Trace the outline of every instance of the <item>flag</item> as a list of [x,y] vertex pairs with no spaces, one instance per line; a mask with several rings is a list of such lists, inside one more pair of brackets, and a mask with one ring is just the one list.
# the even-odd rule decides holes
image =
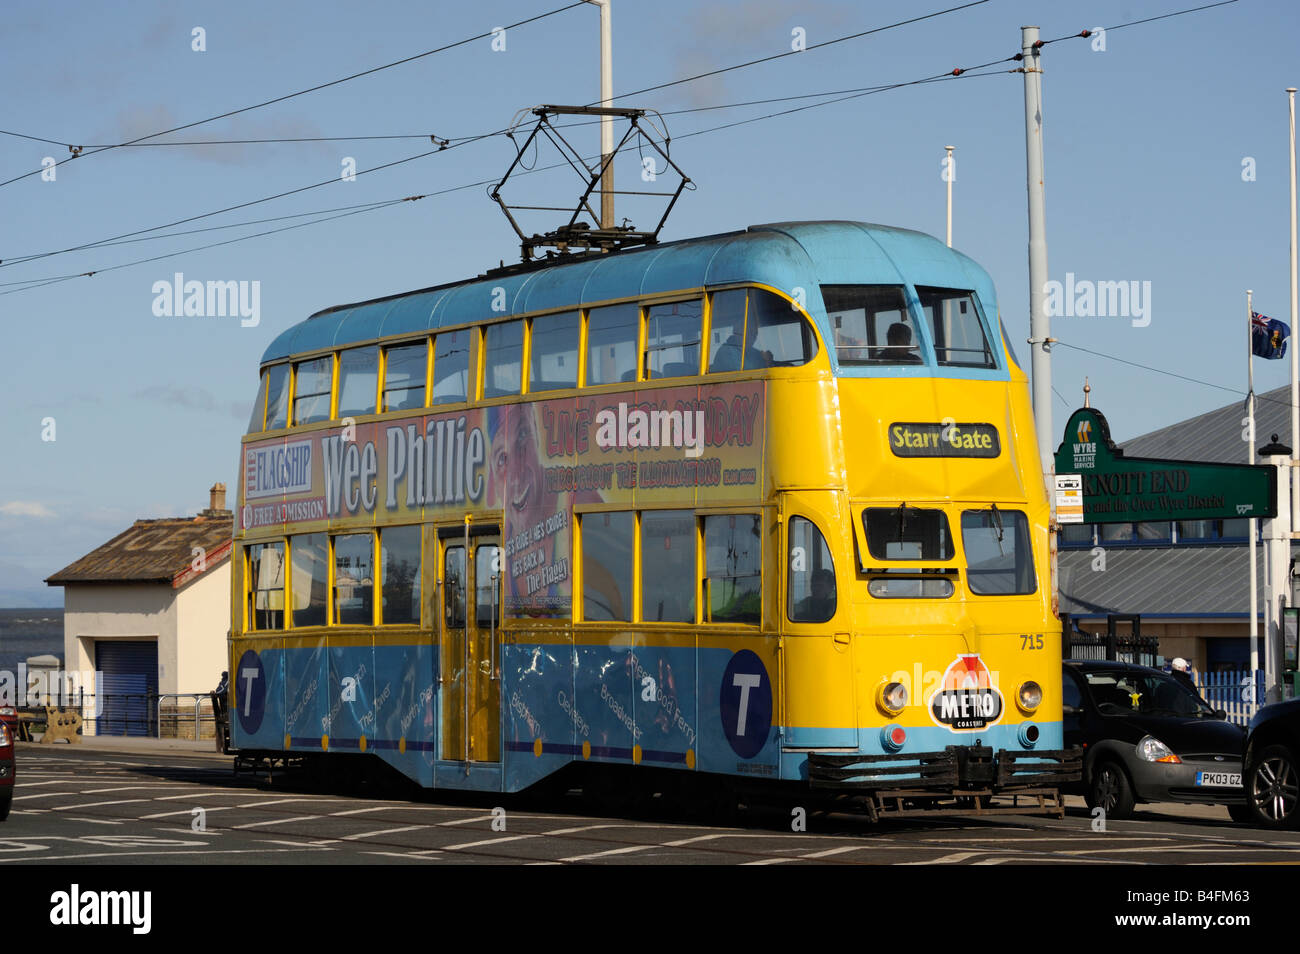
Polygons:
[[1290,332],[1289,325],[1252,311],[1252,351],[1255,356],[1267,359],[1282,359],[1286,353],[1287,342]]

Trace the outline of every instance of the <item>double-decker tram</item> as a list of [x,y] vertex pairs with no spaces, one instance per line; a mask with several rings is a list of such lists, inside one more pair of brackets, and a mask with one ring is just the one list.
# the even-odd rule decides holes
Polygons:
[[565,262],[508,268],[463,282],[326,310],[282,333],[263,355],[260,392],[242,451],[230,646],[232,744],[242,760],[315,761],[364,752],[425,787],[515,792],[575,770],[585,784],[663,790],[679,784],[852,796],[869,811],[999,810],[1015,794],[1017,809],[1060,810],[1054,787],[1078,765],[1062,748],[1060,625],[1053,612],[1048,509],[1024,375],[1005,340],[990,277],[970,259],[921,233],[851,222],[784,223]]

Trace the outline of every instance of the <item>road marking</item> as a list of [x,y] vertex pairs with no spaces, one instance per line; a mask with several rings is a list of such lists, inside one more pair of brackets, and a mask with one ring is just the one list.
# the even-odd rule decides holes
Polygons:
[[861,850],[869,850],[873,848],[882,847],[869,844],[864,845],[850,845],[833,848],[809,854],[800,855],[799,859],[818,859],[844,853]]
[[204,792],[166,796],[158,796],[153,800],[157,801],[176,800],[194,798],[225,797],[226,796],[247,797],[250,793],[245,793],[230,791],[220,791],[216,792]]
[[80,810],[91,807],[97,807],[120,804],[144,802],[149,801],[149,799],[136,798],[130,799],[114,800],[70,805],[58,806],[52,809],[54,811],[69,811]]
[[345,836],[338,840],[347,841],[373,837],[380,835],[396,833],[421,829],[428,827],[423,825],[415,825],[381,830]]
[[260,839],[258,843],[284,845],[296,848],[318,848],[325,847],[325,843],[319,842],[305,842],[271,839]]
[[[194,809],[184,809],[180,810],[157,813],[141,816],[138,820],[142,821],[147,820],[153,820],[181,815],[193,815]],[[221,806],[217,807],[209,807],[203,808],[204,813],[208,814],[225,810],[231,810],[236,806]]]
[[616,855],[632,853],[662,847],[658,844],[639,845],[629,846],[559,859],[560,862],[575,862]]
[[148,789],[175,787],[175,784],[154,784],[142,785],[129,785],[95,789],[81,790],[80,794],[93,794],[108,793],[131,790]]
[[67,820],[96,824],[111,825],[120,825],[124,823],[122,820],[111,820],[71,817]]
[[308,815],[286,818],[276,818],[253,823],[249,823],[241,825],[233,826],[233,830],[249,829],[269,825],[283,823],[288,823],[306,820],[320,820],[321,816],[317,815]]
[[490,814],[489,815],[479,816],[437,823],[441,827],[447,827],[473,823],[475,822],[490,821],[495,819],[500,816]]
[[362,854],[382,856],[410,860],[410,859],[431,861],[435,859],[426,852],[416,853],[406,853],[383,851],[367,851]]
[[46,792],[44,793],[37,793],[29,795],[16,796],[11,800],[18,801],[35,798],[64,796],[75,796],[79,793],[73,792]]
[[601,829],[642,827],[631,824],[611,824],[594,824],[550,831],[542,833],[547,836],[567,835],[587,831]]
[[471,842],[445,846],[439,850],[450,851],[472,848],[484,845],[496,844],[538,837],[542,837],[538,834],[521,834],[512,836],[504,836]]
[[985,851],[971,851],[969,852],[959,852],[946,855],[934,859],[905,862],[899,862],[904,865],[955,864],[967,859],[988,853]]

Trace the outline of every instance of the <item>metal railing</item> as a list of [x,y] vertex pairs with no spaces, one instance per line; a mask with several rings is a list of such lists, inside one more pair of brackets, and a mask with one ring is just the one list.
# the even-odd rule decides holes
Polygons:
[[[83,734],[204,739],[204,727],[212,729],[205,737],[212,738],[216,726],[209,692],[181,693],[102,693],[98,695],[83,689],[73,693],[49,693],[39,700],[39,706],[53,706],[80,711],[83,721]],[[164,709],[164,700],[175,700],[172,706]],[[181,700],[192,700],[192,705]]]

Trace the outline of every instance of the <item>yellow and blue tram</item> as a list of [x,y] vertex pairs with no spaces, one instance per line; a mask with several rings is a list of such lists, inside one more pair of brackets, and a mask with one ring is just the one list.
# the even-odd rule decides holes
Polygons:
[[997,794],[1027,795],[1031,804],[1052,809],[1051,788],[1077,765],[1061,748],[1061,639],[1049,559],[1049,517],[1026,382],[1000,324],[992,281],[976,263],[925,234],[853,222],[781,223],[603,255],[502,269],[472,280],[325,310],[283,332],[262,356],[259,396],[242,447],[230,642],[231,743],[243,759],[288,760],[368,753],[424,787],[517,792],[578,766],[660,781],[699,776],[737,787],[765,784],[865,796],[870,810],[989,806]]

